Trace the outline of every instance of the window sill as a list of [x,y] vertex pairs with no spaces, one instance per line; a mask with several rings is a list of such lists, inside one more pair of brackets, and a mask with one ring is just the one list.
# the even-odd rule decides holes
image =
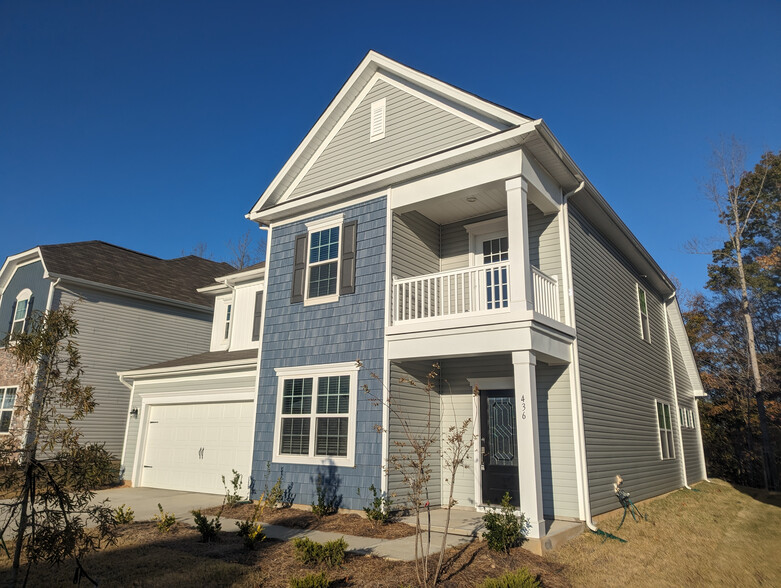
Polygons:
[[301,456],[281,454],[275,454],[272,459],[272,463],[292,464],[345,467],[354,467],[354,457],[346,456],[348,457],[308,456]]
[[339,298],[339,294],[335,294],[331,295],[311,298],[306,298],[304,301],[304,306],[311,306],[336,302]]

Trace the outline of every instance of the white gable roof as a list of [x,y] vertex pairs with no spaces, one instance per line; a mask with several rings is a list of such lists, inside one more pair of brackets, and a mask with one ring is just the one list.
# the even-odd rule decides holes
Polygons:
[[[340,133],[345,134],[345,125],[349,124],[351,115],[359,108],[368,109],[374,97],[393,90],[400,91],[408,102],[416,102],[415,107],[435,109],[442,119],[447,118],[454,129],[448,147],[526,123],[532,119],[487,101],[390,59],[371,50],[340,90],[316,123],[252,209],[250,215],[295,198],[306,195],[345,179],[356,179],[355,175],[368,170],[357,168],[343,178],[333,174],[326,176],[323,171],[328,168],[328,150],[334,151],[338,146]],[[386,152],[379,156],[385,167],[398,163],[387,152],[393,150],[392,142],[380,143]],[[436,146],[423,143],[419,145],[419,153],[409,154],[408,149],[403,160],[408,161],[417,156],[429,155]],[[368,169],[373,174],[381,169]]]

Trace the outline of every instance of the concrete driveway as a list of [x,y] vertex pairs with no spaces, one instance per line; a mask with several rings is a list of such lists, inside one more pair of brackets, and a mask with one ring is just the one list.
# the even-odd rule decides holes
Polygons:
[[192,520],[191,510],[200,509],[222,505],[223,495],[197,493],[163,489],[121,487],[97,491],[93,502],[101,502],[106,499],[110,501],[112,509],[124,504],[134,510],[135,520],[140,522],[149,520],[155,515],[159,513],[157,504],[160,503],[165,511],[174,513],[178,521]]

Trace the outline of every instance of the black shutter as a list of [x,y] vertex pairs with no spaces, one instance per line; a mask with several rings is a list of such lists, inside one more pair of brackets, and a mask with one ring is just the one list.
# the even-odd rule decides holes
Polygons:
[[263,291],[256,291],[253,322],[252,337],[252,341],[259,341],[261,323],[263,299]]
[[295,242],[294,265],[291,293],[291,303],[303,302],[306,280],[306,263],[308,234],[301,234],[296,237]]
[[355,292],[355,276],[356,258],[357,236],[357,220],[343,224],[343,233],[341,270],[339,295],[352,294]]

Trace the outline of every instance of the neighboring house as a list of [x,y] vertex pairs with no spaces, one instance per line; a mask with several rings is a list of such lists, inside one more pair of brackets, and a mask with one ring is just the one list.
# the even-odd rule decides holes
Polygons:
[[[706,476],[695,399],[703,390],[686,337],[673,284],[584,175],[541,119],[523,116],[370,51],[247,216],[269,230],[252,473],[258,479],[270,462],[272,479],[282,472],[298,503],[312,502],[318,479],[340,498],[342,508],[362,508],[370,484],[399,495],[405,492],[400,475],[387,465],[404,437],[400,420],[361,391],[364,386],[389,400],[413,430],[424,426],[429,407],[422,390],[405,383],[408,379],[422,381],[434,362],[441,366],[432,412],[444,438],[450,426],[468,420],[477,441],[470,467],[458,473],[456,495],[458,507],[477,508],[499,501],[506,490],[529,519],[531,537],[545,536],[547,519],[590,521],[592,516],[619,506],[612,489],[613,476],[621,474],[634,499],[645,499],[702,479]],[[429,496],[432,504],[442,504],[446,485],[442,460],[435,454]]]
[[230,481],[233,469],[242,474],[245,489],[249,483],[257,383],[257,359],[264,290],[264,263],[215,278],[216,284],[198,289],[201,294],[215,297],[211,343],[208,352],[141,367],[119,373],[119,379],[132,390],[127,419],[127,433],[122,454],[124,476],[132,485],[215,493],[225,492],[221,476]]
[[[43,245],[7,258],[0,272],[0,340],[9,332],[27,329],[33,312],[57,309],[73,303],[79,330],[77,338],[84,372],[82,382],[94,387],[95,410],[76,425],[82,432],[84,442],[105,444],[107,450],[117,456],[121,453],[125,429],[129,391],[116,379],[116,372],[140,364],[168,359],[208,349],[211,330],[212,301],[209,295],[197,293],[196,288],[214,277],[234,270],[230,265],[211,261],[194,256],[165,260],[99,241],[89,241],[54,245]],[[0,435],[20,434],[25,426],[26,408],[16,403],[16,393],[24,375],[33,366],[18,366],[5,349],[0,349],[0,393],[3,397],[0,415]]]

